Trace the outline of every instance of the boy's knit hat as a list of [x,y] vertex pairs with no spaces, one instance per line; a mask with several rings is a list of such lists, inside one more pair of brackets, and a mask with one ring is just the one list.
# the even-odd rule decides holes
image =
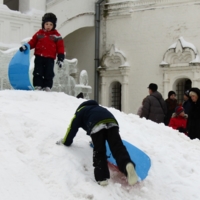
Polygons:
[[189,99],[189,90],[188,90],[184,92],[184,95],[188,97]]
[[175,109],[175,113],[178,115],[185,110],[184,109],[182,106],[177,106]]
[[52,22],[53,24],[53,29],[52,29],[53,31],[56,27],[57,20],[56,15],[55,15],[52,13],[46,13],[42,18],[42,27],[44,30],[44,24],[47,22]]

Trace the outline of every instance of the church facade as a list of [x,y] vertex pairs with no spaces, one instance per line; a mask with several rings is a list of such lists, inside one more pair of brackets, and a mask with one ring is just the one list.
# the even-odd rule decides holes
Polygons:
[[200,49],[200,15],[199,11],[200,7],[200,1],[194,0],[159,0],[117,1],[111,0],[104,7],[104,18],[102,21],[102,41],[101,39],[102,64],[99,69],[101,78],[101,101],[103,105],[116,107],[127,113],[136,113],[138,108],[141,104],[143,99],[148,95],[148,88],[149,83],[156,83],[158,86],[158,90],[162,95],[165,100],[170,90],[176,91],[178,102],[182,103],[184,91],[192,87],[200,87],[200,59],[198,50]]
[[126,113],[136,113],[142,101],[148,94],[148,88],[149,83],[156,83],[158,86],[158,91],[166,98],[169,91],[174,90],[177,94],[178,101],[182,102],[184,91],[192,87],[200,87],[200,55],[198,50],[200,50],[200,0],[139,0],[131,1],[123,0],[119,1],[113,0],[106,0],[101,2],[100,39],[100,64],[98,69],[95,69],[95,7],[96,0],[86,0],[82,1],[74,0],[46,0],[37,0],[33,1],[27,0],[22,0],[14,1],[16,5],[12,4],[7,4],[11,1],[0,0],[1,17],[0,24],[0,49],[5,50],[14,45],[19,46],[21,41],[25,38],[30,37],[41,27],[41,17],[46,12],[51,12],[55,13],[58,19],[57,29],[64,38],[66,50],[66,59],[78,58],[78,71],[87,70],[89,79],[89,84],[93,87],[93,92],[90,98],[94,98],[94,94],[95,71],[97,70],[99,75],[98,87],[99,97],[99,101],[103,106],[114,107]]

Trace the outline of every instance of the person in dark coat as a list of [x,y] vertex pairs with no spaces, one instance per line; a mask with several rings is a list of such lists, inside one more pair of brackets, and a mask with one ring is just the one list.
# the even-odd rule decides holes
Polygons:
[[163,123],[164,121],[164,117],[167,111],[165,102],[164,101],[161,94],[157,91],[158,87],[157,84],[153,83],[151,83],[148,87],[149,91],[149,95],[145,98],[144,103],[142,108],[142,112],[141,117],[145,117],[145,118],[153,121],[157,123]]
[[184,98],[184,100],[182,105],[184,109],[186,115],[187,113],[188,115],[191,106],[191,102],[189,100],[189,90],[188,90],[184,92],[183,100]]
[[77,133],[79,128],[83,128],[91,138],[94,146],[93,151],[93,159],[94,173],[95,179],[100,185],[104,186],[108,184],[108,180],[106,180],[110,178],[110,175],[107,163],[106,148],[106,141],[107,141],[113,156],[115,159],[119,170],[127,176],[128,183],[133,186],[137,182],[138,178],[135,169],[135,165],[131,159],[128,152],[127,152],[126,148],[123,144],[121,138],[119,134],[119,126],[117,121],[113,115],[107,109],[100,106],[97,102],[93,100],[89,100],[84,102],[78,107],[72,120],[63,139],[57,142],[57,144],[63,144],[69,147],[73,142],[73,140]]
[[189,99],[191,103],[191,108],[189,112],[187,126],[188,132],[188,136],[192,139],[196,139],[196,138],[200,139],[200,90],[197,88],[192,88],[189,90],[189,94],[190,98]]
[[168,125],[170,120],[173,113],[174,113],[175,109],[178,105],[176,97],[176,93],[173,91],[169,91],[168,93],[168,97],[165,101],[167,108],[167,114],[166,114],[164,122],[167,127]]

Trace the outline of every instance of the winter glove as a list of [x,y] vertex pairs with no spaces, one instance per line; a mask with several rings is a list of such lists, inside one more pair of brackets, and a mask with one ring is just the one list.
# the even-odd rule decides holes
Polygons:
[[186,133],[188,131],[186,129],[182,127],[178,127],[177,129],[179,132]]
[[57,64],[61,69],[63,65],[64,55],[64,54],[58,54],[57,59],[56,65]]
[[27,50],[27,46],[25,45],[22,46],[18,49],[22,52]]
[[58,60],[57,60],[56,64],[60,67],[58,68],[62,68],[63,64],[63,62]]
[[63,139],[61,139],[57,141],[56,144],[59,145],[63,145]]

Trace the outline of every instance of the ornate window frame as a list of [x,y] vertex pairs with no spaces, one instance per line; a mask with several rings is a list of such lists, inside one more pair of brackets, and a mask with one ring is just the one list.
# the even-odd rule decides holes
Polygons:
[[121,110],[125,112],[128,112],[128,103],[129,91],[128,84],[130,67],[128,62],[124,53],[116,48],[114,44],[112,44],[110,49],[107,53],[103,55],[101,62],[101,66],[98,68],[100,75],[101,80],[100,81],[100,88],[101,103],[106,106],[111,106],[111,101],[109,93],[110,91],[110,87],[113,82],[119,82],[121,85]]
[[176,90],[175,85],[178,79],[190,79],[192,83],[192,87],[200,87],[200,57],[197,49],[193,44],[186,41],[185,41],[183,37],[180,37],[177,41],[168,48],[163,57],[163,59],[161,63],[160,62],[160,67],[162,67],[164,76],[163,84],[164,86],[164,96],[167,96],[168,91],[174,89],[172,90]]

